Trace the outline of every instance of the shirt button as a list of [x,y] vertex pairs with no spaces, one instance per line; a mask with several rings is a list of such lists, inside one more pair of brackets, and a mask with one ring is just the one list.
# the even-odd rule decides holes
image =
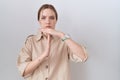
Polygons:
[[46,65],[46,68],[48,68],[48,65]]
[[46,80],[48,80],[47,76],[45,79]]

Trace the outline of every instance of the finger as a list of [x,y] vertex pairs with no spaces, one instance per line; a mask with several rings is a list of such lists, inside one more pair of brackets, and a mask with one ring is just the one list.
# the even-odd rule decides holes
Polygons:
[[42,29],[46,29],[41,27],[37,29],[41,31]]
[[49,44],[50,44],[50,39],[51,41],[50,36],[50,34],[47,35],[49,36],[47,36]]
[[40,28],[40,32],[47,36],[49,34],[45,31],[47,30],[41,29]]
[[46,50],[48,53],[49,55],[50,47],[50,35],[47,35],[47,45]]
[[48,32],[47,29],[42,29],[44,28],[40,29],[41,32],[46,33]]

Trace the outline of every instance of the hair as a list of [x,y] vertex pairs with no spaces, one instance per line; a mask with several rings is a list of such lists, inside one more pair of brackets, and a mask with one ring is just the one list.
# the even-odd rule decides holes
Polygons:
[[44,4],[39,8],[38,13],[38,22],[39,20],[41,11],[45,9],[50,9],[54,11],[56,17],[56,21],[58,19],[58,15],[56,10],[54,6],[50,4]]

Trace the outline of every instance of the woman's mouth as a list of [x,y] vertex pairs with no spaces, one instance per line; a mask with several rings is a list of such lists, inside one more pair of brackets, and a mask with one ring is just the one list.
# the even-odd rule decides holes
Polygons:
[[51,26],[46,26],[46,28],[51,28]]

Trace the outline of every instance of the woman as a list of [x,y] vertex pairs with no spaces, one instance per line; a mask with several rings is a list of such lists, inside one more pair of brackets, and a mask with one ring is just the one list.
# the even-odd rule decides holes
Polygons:
[[58,17],[57,13],[53,5],[49,4],[45,4],[43,5],[42,5],[38,12],[38,22],[39,22],[41,27],[38,32],[37,35],[32,35],[28,37],[27,38],[24,47],[22,48],[20,53],[18,57],[17,65],[20,72],[23,77],[27,80],[70,80],[69,62],[70,59],[76,62],[82,61],[80,62],[82,62],[86,61],[87,57],[87,55],[84,48],[71,39],[70,36],[62,32],[55,30],[55,27]]

